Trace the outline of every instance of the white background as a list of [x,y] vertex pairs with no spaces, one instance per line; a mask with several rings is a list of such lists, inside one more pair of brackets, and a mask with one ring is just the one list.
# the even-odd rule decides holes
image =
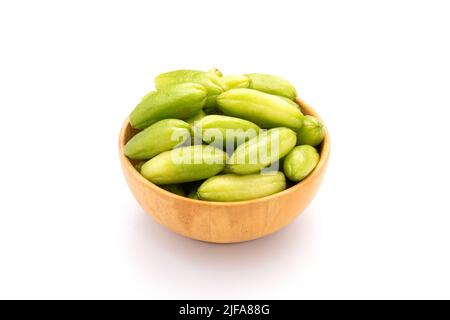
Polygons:
[[[449,203],[450,71],[450,7],[447,1],[165,1],[0,1],[0,132],[2,140],[0,174],[0,298],[268,298],[450,298],[450,207]],[[261,240],[235,245],[212,245],[185,239],[164,229],[147,216],[134,200],[122,176],[118,158],[117,139],[123,120],[145,93],[153,88],[152,80],[158,73],[181,68],[209,69],[215,65],[225,73],[265,72],[281,75],[296,85],[300,96],[320,112],[332,135],[332,152],[328,173],[319,194],[301,217],[283,231]]]

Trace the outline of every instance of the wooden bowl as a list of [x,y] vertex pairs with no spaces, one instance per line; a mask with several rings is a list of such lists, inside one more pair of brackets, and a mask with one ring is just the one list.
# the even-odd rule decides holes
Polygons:
[[[124,154],[124,145],[136,132],[131,126],[127,119],[120,133],[119,146],[122,169],[131,192],[143,209],[161,224],[181,235],[198,240],[216,243],[230,243],[247,241],[263,237],[279,230],[294,220],[307,206],[311,202],[320,186],[329,159],[330,145],[328,131],[320,148],[321,158],[316,168],[307,178],[282,192],[266,197],[254,200],[228,203],[201,201],[179,196],[169,192],[146,180],[134,167],[132,163]],[[304,114],[319,117],[314,110],[301,100],[297,98],[297,102]]]

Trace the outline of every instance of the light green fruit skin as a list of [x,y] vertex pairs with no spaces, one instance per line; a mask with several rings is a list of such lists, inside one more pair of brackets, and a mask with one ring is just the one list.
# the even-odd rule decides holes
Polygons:
[[249,78],[244,75],[227,75],[229,76],[224,76],[222,79],[225,85],[226,90],[228,90],[238,88],[248,88],[250,84],[250,82]]
[[195,83],[184,83],[162,89],[154,93],[147,95],[137,106],[130,115],[130,122],[133,127],[139,129],[144,129],[156,122],[160,120],[169,118],[186,119],[196,114],[202,109],[206,102],[207,92],[203,86]]
[[196,70],[177,70],[158,75],[154,80],[157,90],[161,90],[168,87],[178,84],[187,82],[196,83],[201,85],[205,87],[208,93],[207,99],[205,107],[211,107],[215,106],[217,96],[225,90],[225,86],[221,78],[217,74],[217,72],[207,72]]
[[309,115],[304,117],[302,126],[297,132],[297,145],[305,145],[316,146],[320,144],[323,140],[325,135],[325,129],[321,121],[314,117]]
[[275,95],[283,96],[293,100],[296,98],[297,94],[295,87],[291,83],[285,79],[280,77],[268,74],[253,73],[245,75],[249,78],[250,82],[249,88]]
[[215,138],[222,138],[222,144],[226,146],[227,140],[227,129],[231,130],[235,130],[233,137],[233,144],[240,144],[259,134],[260,129],[257,125],[249,121],[238,118],[220,115],[208,115],[196,123],[196,127],[201,131],[203,141],[209,144],[210,143],[214,142]]
[[199,121],[206,116],[206,113],[202,110],[200,110],[200,112],[189,118],[185,120],[188,124],[193,125],[195,124],[195,122]]
[[314,147],[307,145],[302,145],[294,148],[286,157],[283,165],[284,171],[286,175],[290,180],[295,181],[301,181],[311,173],[317,165],[320,159],[319,153],[317,151]]
[[185,197],[186,195],[183,189],[180,185],[176,184],[167,184],[169,185],[164,185],[160,187],[167,191],[175,194],[181,196]]
[[287,127],[296,130],[301,129],[303,116],[299,108],[295,108],[281,97],[250,89],[240,88],[227,91],[218,96],[217,100],[218,106],[225,114],[236,117],[248,120],[263,128]]
[[281,172],[275,172],[277,173],[244,175],[228,174],[215,176],[205,181],[198,189],[198,195],[201,200],[227,202],[251,200],[271,195],[277,193],[286,189],[286,180],[284,174]]
[[181,144],[187,140],[190,136],[190,125],[182,120],[174,119],[166,119],[157,122],[134,136],[125,146],[125,155],[131,159],[146,160],[151,158],[162,152],[170,150],[176,146]]
[[173,184],[196,181],[208,178],[217,174],[223,170],[226,162],[226,153],[219,149],[208,146],[198,145],[194,146],[183,147],[161,153],[147,162],[142,166],[141,173],[148,180],[158,185]]
[[[265,133],[253,138],[237,147],[235,151],[229,159],[228,163],[229,171],[238,174],[251,174],[256,173],[288,154],[296,145],[296,134],[293,130],[286,128],[274,128]],[[277,143],[279,148],[272,150],[272,143]]]

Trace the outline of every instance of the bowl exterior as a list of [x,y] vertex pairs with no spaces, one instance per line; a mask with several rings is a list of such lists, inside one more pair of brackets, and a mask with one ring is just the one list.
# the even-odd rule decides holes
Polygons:
[[[284,191],[268,197],[249,201],[229,203],[199,201],[175,195],[160,188],[142,177],[123,153],[124,144],[135,134],[127,119],[120,135],[119,147],[122,169],[131,192],[143,209],[157,221],[171,230],[184,236],[198,240],[217,243],[231,243],[252,240],[268,235],[279,230],[294,220],[311,202],[319,188],[326,170],[329,157],[329,136],[327,131],[321,150],[321,159],[315,170],[303,181]],[[297,101],[305,114],[318,116],[312,109],[298,98]]]

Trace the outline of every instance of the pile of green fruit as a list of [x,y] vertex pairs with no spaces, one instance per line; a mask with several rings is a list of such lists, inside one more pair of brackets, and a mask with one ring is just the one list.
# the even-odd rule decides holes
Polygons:
[[319,162],[320,156],[316,148],[322,143],[325,132],[322,122],[311,116],[303,115],[295,100],[297,93],[294,87],[285,79],[268,74],[224,75],[217,68],[209,71],[179,70],[161,74],[155,78],[156,90],[146,95],[130,115],[131,126],[140,131],[128,141],[125,147],[125,154],[145,178],[164,189],[179,195],[201,200],[226,202],[250,200],[267,196],[284,190],[288,185],[302,180],[310,174]]

